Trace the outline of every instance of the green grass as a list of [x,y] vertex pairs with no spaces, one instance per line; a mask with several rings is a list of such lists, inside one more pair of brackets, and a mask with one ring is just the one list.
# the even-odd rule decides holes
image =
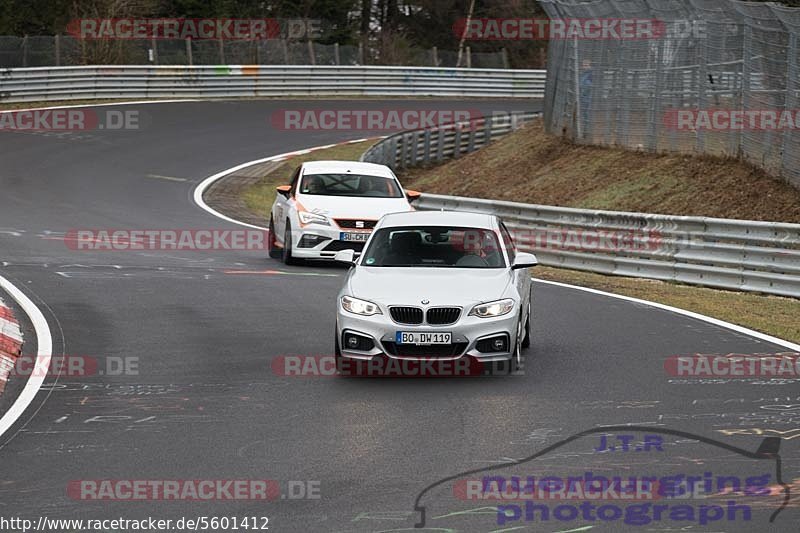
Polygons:
[[656,302],[707,315],[800,344],[800,300],[791,298],[704,288],[659,281],[638,279],[545,267],[537,267],[531,270],[534,277],[588,287]]

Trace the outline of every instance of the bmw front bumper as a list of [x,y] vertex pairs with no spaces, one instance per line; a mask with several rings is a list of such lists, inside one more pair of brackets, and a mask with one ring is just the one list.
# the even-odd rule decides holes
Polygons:
[[[379,306],[383,314],[364,316],[351,313],[343,309],[340,297],[337,306],[337,335],[342,356],[354,359],[367,360],[384,355],[393,359],[427,360],[433,358],[440,360],[453,360],[465,357],[470,357],[482,362],[509,361],[514,355],[514,350],[517,340],[518,314],[518,302],[510,313],[499,317],[483,318],[468,315],[471,307],[464,308],[457,322],[447,325],[408,325],[395,322],[384,305]],[[398,355],[395,344],[396,334],[401,331],[406,332],[448,332],[452,334],[451,343],[464,346],[448,355],[433,354],[438,350],[431,350],[432,355]],[[371,339],[374,345],[371,350],[352,350],[343,341],[343,335],[348,332]],[[485,352],[478,349],[478,343],[482,340],[497,337],[507,335],[507,350],[496,352]]]

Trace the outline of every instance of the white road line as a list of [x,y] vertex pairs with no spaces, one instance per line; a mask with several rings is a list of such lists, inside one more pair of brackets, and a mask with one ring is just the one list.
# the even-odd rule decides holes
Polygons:
[[148,174],[144,177],[151,179],[158,179],[179,182],[183,182],[188,181],[187,178],[174,177],[155,174]]
[[[22,308],[32,323],[36,333],[37,343],[37,361],[40,361],[43,368],[49,367],[52,354],[52,337],[47,321],[37,306],[22,292],[8,280],[0,275],[0,285]],[[38,393],[41,386],[45,379],[45,373],[32,372],[22,392],[12,405],[0,420],[0,438],[19,419]]]
[[280,154],[265,158],[244,163],[210,176],[201,182],[195,189],[193,194],[194,202],[201,208],[213,215],[232,223],[251,228],[262,230],[269,230],[267,228],[239,221],[221,213],[208,206],[203,199],[204,192],[214,183],[220,179],[228,175],[251,166],[268,162],[281,161],[297,155],[302,155],[316,151],[341,145],[352,144],[363,142],[371,140],[368,138],[347,141],[342,143],[331,144]]
[[642,304],[699,320],[743,334],[767,342],[787,348],[791,350],[800,352],[800,345],[741,326],[701,314],[659,303],[585,287],[577,286],[559,282],[531,278],[535,282],[573,289],[613,298],[624,300],[629,302]]

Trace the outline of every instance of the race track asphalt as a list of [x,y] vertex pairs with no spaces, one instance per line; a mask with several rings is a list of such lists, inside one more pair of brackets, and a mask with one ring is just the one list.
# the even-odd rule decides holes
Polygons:
[[[236,228],[200,209],[192,200],[193,189],[206,177],[243,162],[293,150],[364,137],[369,131],[278,131],[268,120],[274,110],[312,106],[336,109],[413,106],[540,110],[541,102],[397,100],[183,102],[134,106],[146,119],[138,131],[0,132],[0,272],[39,304],[53,333],[55,354],[138,361],[138,374],[50,377],[18,423],[0,438],[0,515],[7,517],[92,518],[268,517],[271,532],[404,531],[420,519],[413,506],[420,491],[440,479],[471,469],[501,465],[509,475],[624,471],[629,474],[717,472],[774,476],[774,461],[755,460],[716,445],[665,434],[665,451],[597,453],[598,436],[583,437],[522,466],[504,466],[579,432],[603,425],[631,424],[691,433],[754,452],[765,437],[780,437],[783,481],[800,479],[800,391],[796,383],[777,384],[752,381],[677,383],[664,371],[664,358],[683,353],[783,353],[787,349],[689,317],[573,289],[534,283],[533,341],[522,376],[452,379],[362,379],[277,376],[271,363],[281,355],[331,355],[335,300],[345,270],[328,264],[286,267],[256,251],[75,251],[64,245],[63,233],[80,228],[191,229]],[[272,501],[86,501],[67,490],[71,481],[88,480],[278,479],[284,497]],[[446,490],[424,495],[427,531],[569,530],[590,525],[593,532],[635,529],[618,521],[554,520],[539,524],[521,519],[501,524],[491,502],[462,501]],[[709,525],[661,519],[647,530],[688,527],[693,531],[797,531],[800,517],[796,500],[769,525],[765,520],[775,510],[756,498],[751,522],[724,519]],[[288,481],[319,483],[319,499],[294,500],[286,493]]]

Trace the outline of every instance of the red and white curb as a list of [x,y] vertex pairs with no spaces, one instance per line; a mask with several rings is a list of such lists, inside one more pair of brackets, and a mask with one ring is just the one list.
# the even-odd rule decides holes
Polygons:
[[227,216],[215,210],[206,204],[203,198],[203,194],[212,184],[228,175],[258,164],[270,162],[279,162],[287,160],[293,157],[339,146],[364,142],[371,140],[379,140],[386,137],[375,137],[373,138],[364,138],[326,145],[284,153],[273,156],[244,163],[215,174],[205,179],[195,188],[193,196],[195,203],[201,208],[215,216],[232,223],[251,228],[268,231],[268,228],[246,223]]
[[[9,280],[0,275],[0,289],[16,302],[31,324],[35,333],[36,345],[36,362],[44,367],[49,368],[52,354],[52,335],[44,315],[32,300]],[[32,372],[28,378],[21,392],[10,407],[0,418],[0,439],[20,419],[38,394],[46,377],[44,372]],[[18,323],[14,317],[10,316],[10,311],[3,311],[4,319],[9,323],[10,337],[21,342]],[[1,449],[4,442],[0,442]],[[8,309],[4,305],[2,309]]]
[[0,298],[0,395],[4,391],[6,384],[20,354],[23,341],[23,337],[18,323],[14,316],[13,311],[6,306]]

